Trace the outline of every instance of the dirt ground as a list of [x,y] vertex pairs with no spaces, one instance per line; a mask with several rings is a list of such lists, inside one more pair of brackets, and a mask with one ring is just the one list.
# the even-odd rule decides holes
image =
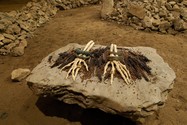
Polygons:
[[0,0],[0,12],[7,12],[8,11],[20,9],[22,7],[28,2],[32,0]]
[[94,109],[85,110],[75,105],[68,105],[52,99],[42,98],[35,96],[27,86],[26,81],[15,83],[11,81],[10,77],[11,71],[17,68],[27,68],[32,69],[46,56],[50,53],[61,47],[74,42],[81,44],[86,44],[88,41],[93,40],[98,44],[110,45],[110,43],[115,43],[122,46],[129,46],[133,47],[138,46],[146,46],[155,48],[157,51],[176,73],[177,77],[173,89],[170,93],[167,101],[165,107],[161,109],[156,113],[148,118],[145,125],[187,125],[187,83],[186,85],[187,77],[187,33],[174,36],[172,35],[163,35],[156,33],[148,33],[141,31],[137,31],[129,27],[120,25],[110,22],[100,20],[99,9],[100,11],[100,6],[94,6],[64,11],[59,11],[57,15],[51,20],[38,29],[34,34],[33,38],[28,39],[28,47],[26,48],[25,55],[21,57],[0,56],[0,125],[136,125],[131,121],[118,116],[104,113],[104,112]]

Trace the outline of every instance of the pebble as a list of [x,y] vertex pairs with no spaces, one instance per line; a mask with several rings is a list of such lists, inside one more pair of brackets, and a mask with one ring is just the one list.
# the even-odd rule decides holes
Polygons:
[[14,81],[19,82],[26,78],[30,73],[30,70],[28,69],[19,68],[14,70],[13,70],[11,74],[11,78],[13,82]]
[[11,51],[11,55],[17,57],[17,56],[21,56],[24,55],[24,48],[26,47],[22,46],[16,46],[18,47],[14,47]]
[[5,38],[1,33],[0,36],[0,41],[4,40]]
[[9,39],[14,40],[16,39],[13,35],[4,33],[4,35],[3,33],[4,37]]
[[6,30],[5,29],[5,25],[4,24],[0,24],[0,31]]

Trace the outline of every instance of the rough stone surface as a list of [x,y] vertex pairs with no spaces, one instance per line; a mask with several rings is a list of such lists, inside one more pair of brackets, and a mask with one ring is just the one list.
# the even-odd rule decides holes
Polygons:
[[14,81],[20,81],[27,77],[30,73],[30,70],[29,69],[25,69],[19,68],[20,69],[16,69],[12,71],[11,75],[11,79]]
[[[89,79],[82,81],[81,76],[82,74],[80,73],[74,82],[70,76],[68,79],[65,78],[67,73],[66,71],[61,71],[57,68],[50,68],[50,67],[58,57],[59,53],[72,49],[78,48],[82,48],[82,45],[72,43],[50,54],[45,58],[42,61],[38,66],[34,68],[30,75],[27,79],[28,86],[32,89],[35,94],[42,96],[51,96],[66,103],[71,104],[77,104],[84,108],[98,108],[106,112],[117,114],[130,118],[137,121],[139,117],[143,118],[152,114],[156,111],[163,106],[167,98],[168,93],[173,87],[173,83],[176,76],[174,72],[164,60],[157,54],[155,49],[148,47],[126,47],[131,50],[140,52],[149,59],[152,61],[148,64],[152,69],[152,76],[150,81],[146,82],[144,79],[135,81],[135,84],[131,85],[126,85],[123,80],[115,77],[112,86],[109,81],[101,82],[94,76]],[[96,45],[94,48],[102,47],[100,45]],[[50,62],[47,60],[52,56]]]

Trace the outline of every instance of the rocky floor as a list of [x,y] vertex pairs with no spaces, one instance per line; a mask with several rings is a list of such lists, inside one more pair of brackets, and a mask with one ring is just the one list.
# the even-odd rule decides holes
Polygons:
[[0,110],[0,125],[38,125],[42,124],[49,125],[53,124],[54,125],[96,125],[135,125],[135,123],[121,117],[104,113],[102,111],[94,110],[84,110],[77,106],[73,105],[67,105],[52,99],[40,98],[32,94],[31,90],[27,86],[25,81],[17,83],[10,82],[10,74],[13,69],[20,68],[27,68],[32,69],[46,56],[51,52],[69,43],[76,42],[80,44],[84,44],[93,39],[96,43],[108,45],[112,42],[124,46],[147,46],[156,48],[158,52],[176,73],[177,77],[174,88],[171,92],[164,108],[154,115],[148,118],[145,125],[186,125],[187,121],[187,94],[186,90],[187,88],[186,84],[187,66],[186,52],[187,48],[187,34],[180,34],[175,36],[171,35],[162,35],[155,33],[148,33],[134,30],[133,28],[127,27],[113,23],[100,20],[99,9],[100,11],[100,6],[94,6],[64,11],[59,11],[55,17],[47,23],[38,29],[36,31],[33,38],[28,39],[28,46],[25,51],[25,55],[18,57],[0,56]]

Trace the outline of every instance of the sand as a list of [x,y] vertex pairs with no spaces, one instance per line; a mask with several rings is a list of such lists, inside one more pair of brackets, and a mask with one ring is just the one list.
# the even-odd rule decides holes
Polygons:
[[100,11],[100,6],[94,6],[64,11],[59,11],[55,17],[41,27],[37,29],[32,38],[28,39],[28,46],[25,51],[25,55],[21,57],[0,56],[0,125],[75,125],[136,125],[131,121],[122,117],[105,113],[96,109],[85,110],[75,105],[68,105],[50,98],[40,98],[33,94],[31,90],[28,87],[25,80],[21,82],[15,83],[11,81],[10,76],[12,70],[19,68],[28,68],[32,70],[45,56],[59,48],[73,42],[76,42],[80,44],[86,44],[88,41],[93,40],[99,44],[110,45],[110,43],[115,43],[122,46],[128,46],[132,47],[139,46],[148,46],[157,49],[157,51],[175,72],[177,76],[173,89],[170,93],[165,106],[152,116],[151,116],[146,120],[145,125],[187,125],[187,86],[186,82],[187,78],[187,33],[179,34],[174,36],[155,33],[149,33],[142,31],[137,31],[130,27],[120,25],[110,22],[100,20],[99,9]]

